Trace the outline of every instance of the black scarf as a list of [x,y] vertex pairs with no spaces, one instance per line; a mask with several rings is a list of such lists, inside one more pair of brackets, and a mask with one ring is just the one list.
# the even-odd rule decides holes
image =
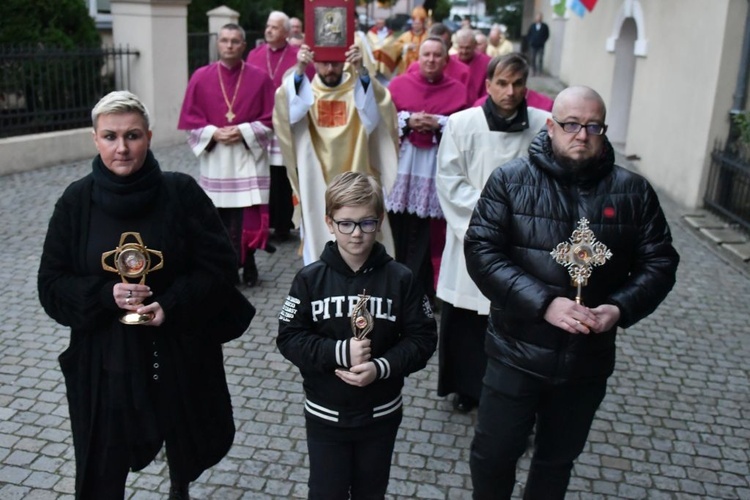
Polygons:
[[157,201],[162,175],[158,162],[149,149],[141,169],[132,174],[124,177],[116,175],[109,170],[97,154],[92,163],[92,173],[94,182],[92,194],[93,203],[108,215],[127,218],[140,216],[150,210]]
[[490,130],[500,132],[520,132],[529,128],[529,122],[525,97],[518,107],[515,117],[509,121],[500,116],[490,96],[487,96],[482,108]]

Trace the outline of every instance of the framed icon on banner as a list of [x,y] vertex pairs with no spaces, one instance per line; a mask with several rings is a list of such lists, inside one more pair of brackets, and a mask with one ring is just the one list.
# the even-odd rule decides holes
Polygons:
[[346,60],[345,53],[354,42],[354,27],[355,5],[354,0],[305,0],[304,7],[305,27],[305,42],[315,54],[315,62],[342,62]]

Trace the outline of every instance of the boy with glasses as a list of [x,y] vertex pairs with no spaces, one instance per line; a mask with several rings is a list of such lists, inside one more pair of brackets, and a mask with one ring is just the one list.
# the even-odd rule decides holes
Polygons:
[[384,202],[381,188],[371,176],[347,171],[335,177],[325,192],[325,223],[336,240],[327,243],[319,260],[303,268],[296,276],[280,313],[277,345],[282,355],[299,368],[304,380],[305,401],[304,406],[310,467],[308,498],[328,500],[355,498],[384,498],[388,484],[392,452],[402,416],[402,390],[405,376],[423,368],[434,352],[437,341],[436,325],[428,299],[409,269],[393,260],[376,239],[384,218]]

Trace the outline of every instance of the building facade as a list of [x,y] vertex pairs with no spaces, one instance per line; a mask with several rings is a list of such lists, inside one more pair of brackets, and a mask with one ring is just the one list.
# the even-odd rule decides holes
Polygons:
[[727,140],[735,93],[742,92],[742,102],[746,102],[747,89],[738,85],[748,7],[748,0],[601,0],[581,18],[568,11],[563,18],[554,15],[549,0],[525,0],[524,24],[528,27],[535,12],[541,12],[550,28],[551,35],[545,57],[545,70],[568,85],[580,84],[592,87],[601,94],[607,105],[608,136],[618,150],[633,159],[633,166],[656,186],[686,208],[701,207],[715,142]]

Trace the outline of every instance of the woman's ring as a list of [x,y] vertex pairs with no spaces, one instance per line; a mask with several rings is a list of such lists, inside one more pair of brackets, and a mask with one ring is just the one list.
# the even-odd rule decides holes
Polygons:
[[128,290],[128,293],[126,297],[128,298],[128,299],[132,297],[132,290]]
[[126,304],[129,305],[130,305],[131,301],[131,299],[129,298],[126,299]]

